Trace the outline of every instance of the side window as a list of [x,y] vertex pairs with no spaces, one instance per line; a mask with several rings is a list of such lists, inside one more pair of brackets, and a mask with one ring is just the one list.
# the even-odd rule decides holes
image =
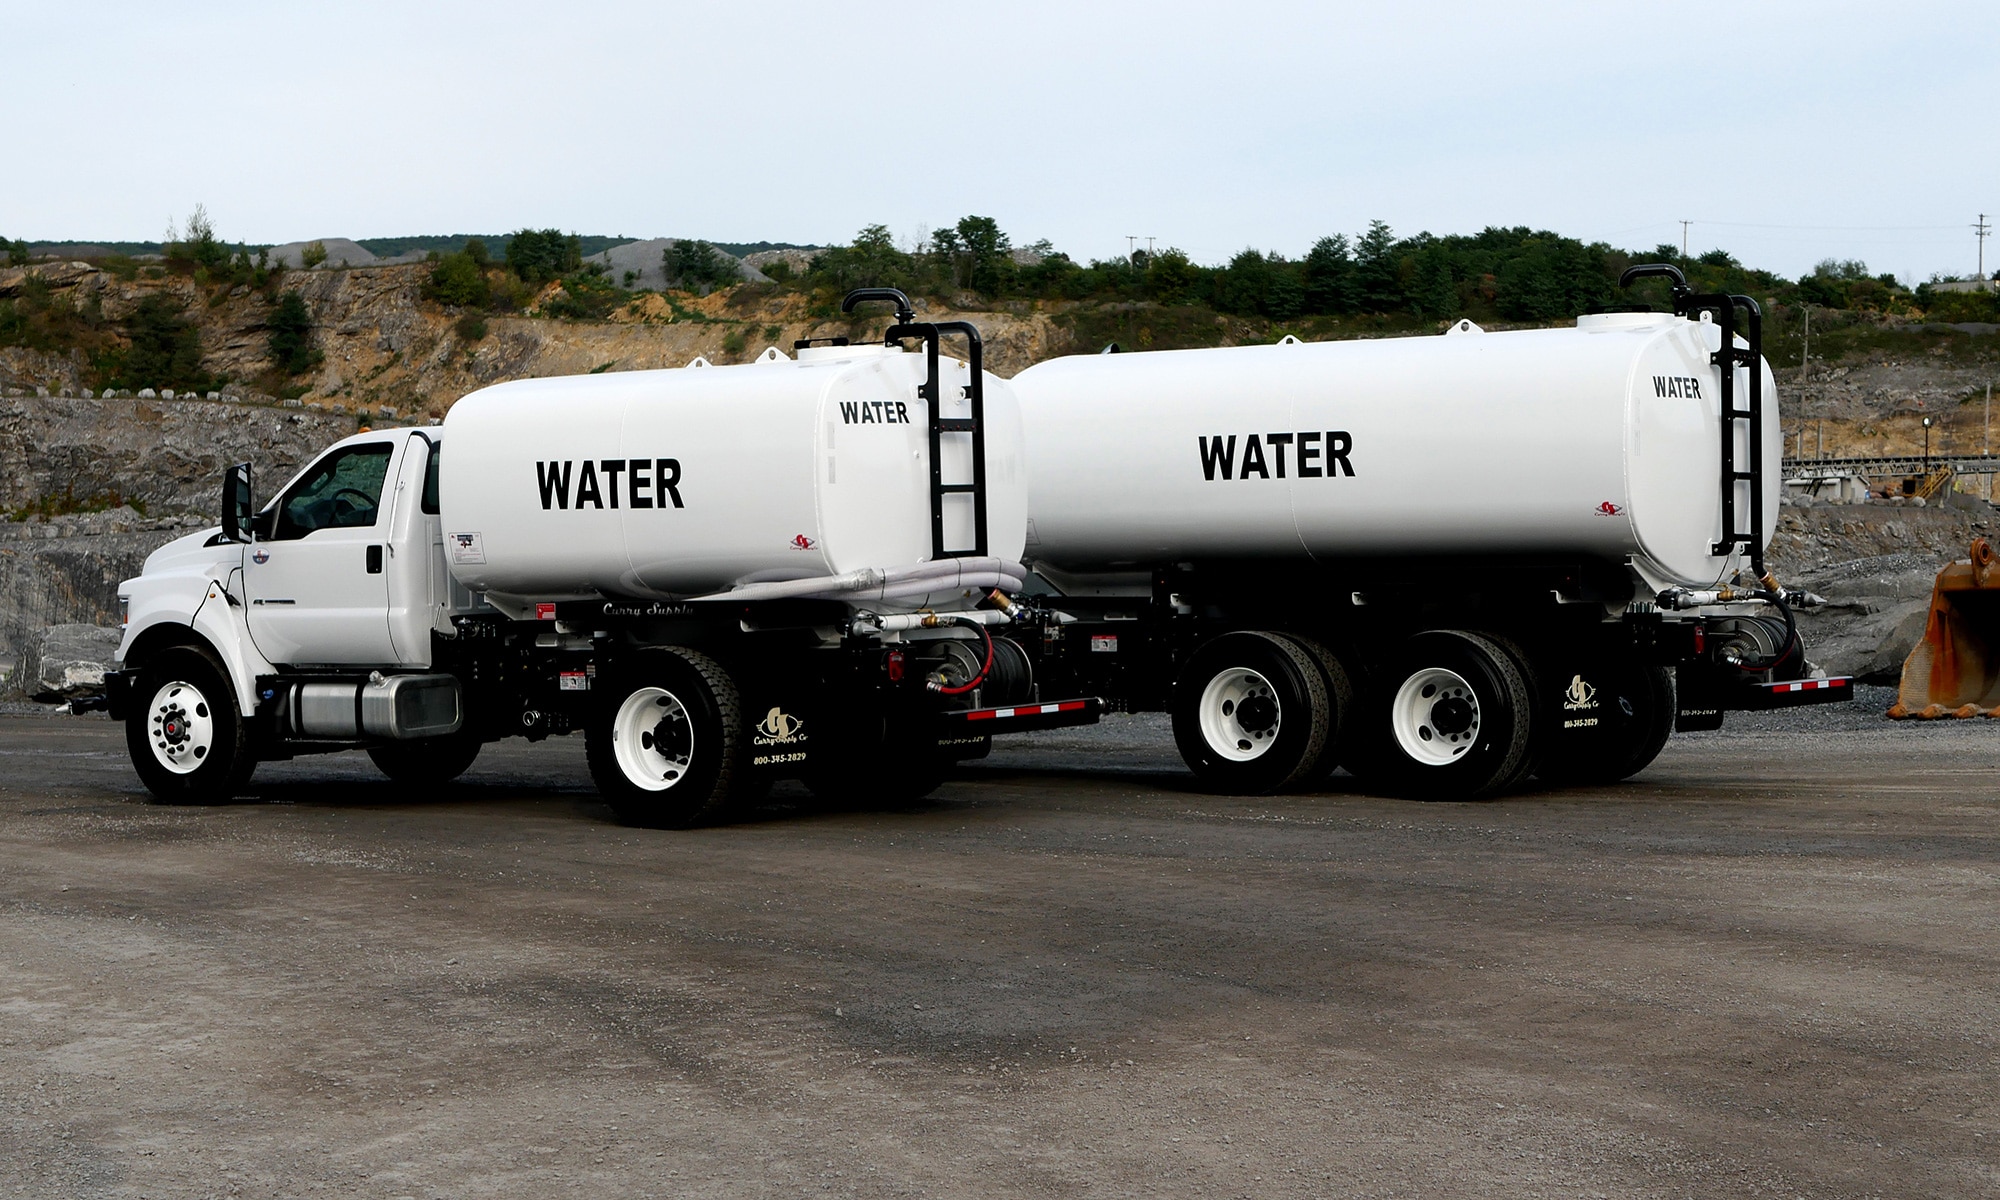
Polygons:
[[439,491],[439,470],[441,443],[432,442],[430,446],[421,503],[421,512],[428,515],[436,515],[440,513]]
[[295,540],[323,528],[369,527],[376,522],[386,474],[393,452],[393,443],[382,442],[347,446],[320,459],[279,500],[272,540]]

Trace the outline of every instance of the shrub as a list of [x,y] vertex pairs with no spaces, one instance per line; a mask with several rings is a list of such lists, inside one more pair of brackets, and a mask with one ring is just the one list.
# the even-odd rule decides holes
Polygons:
[[706,293],[716,287],[734,283],[741,278],[735,259],[703,240],[679,238],[663,250],[662,259],[667,288]]
[[433,268],[425,290],[428,297],[449,305],[464,307],[484,306],[491,300],[491,289],[484,270],[471,254],[462,251],[441,257]]
[[460,316],[454,325],[454,331],[460,340],[467,343],[475,343],[483,339],[488,334],[488,327],[483,316],[477,313],[469,312]]
[[124,325],[131,346],[120,355],[107,356],[111,386],[131,388],[168,387],[186,391],[205,391],[220,382],[203,368],[203,351],[198,328],[184,317],[182,306],[166,294],[152,293],[142,298]]
[[301,262],[303,267],[307,269],[315,268],[326,262],[328,255],[323,241],[316,240],[303,247],[301,254]]

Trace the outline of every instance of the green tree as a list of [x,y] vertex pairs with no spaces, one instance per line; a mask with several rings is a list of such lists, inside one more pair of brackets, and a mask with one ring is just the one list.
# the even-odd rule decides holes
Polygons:
[[267,323],[269,352],[273,363],[286,375],[296,375],[310,369],[320,358],[311,341],[312,320],[310,311],[299,292],[284,292],[279,298]]
[[1434,320],[1449,318],[1459,314],[1460,303],[1451,265],[1451,256],[1444,245],[1426,235],[1420,235],[1421,247],[1415,255],[1413,276],[1408,291],[1410,308],[1417,317]]
[[13,266],[22,266],[30,263],[30,256],[27,244],[22,240],[17,240],[10,242],[0,239],[0,244],[4,244],[6,248],[9,264]]
[[484,240],[477,237],[468,239],[460,251],[483,271],[490,263],[490,252]]
[[431,298],[448,305],[482,307],[491,300],[491,287],[482,266],[471,254],[463,251],[441,257],[433,267],[426,291]]
[[1318,239],[1300,265],[1306,311],[1323,314],[1343,314],[1355,311],[1358,297],[1358,283],[1348,240],[1345,235],[1336,234]]
[[116,387],[170,387],[178,390],[205,391],[215,380],[203,368],[203,351],[198,328],[184,317],[182,306],[168,295],[155,292],[143,297],[124,326],[131,345],[124,355]]
[[1203,271],[1191,262],[1187,254],[1178,248],[1170,247],[1156,253],[1149,262],[1145,272],[1145,286],[1151,296],[1162,304],[1184,304],[1193,302],[1203,282]]
[[678,238],[662,250],[662,262],[668,288],[706,293],[717,287],[734,283],[741,278],[737,261],[705,240]]
[[170,237],[164,249],[165,257],[171,261],[190,262],[212,272],[227,267],[232,253],[216,236],[212,223],[203,204],[197,204],[179,235]]
[[968,216],[957,222],[956,230],[965,265],[962,278],[965,286],[984,295],[998,296],[1012,279],[1014,267],[1009,239],[992,217]]
[[807,269],[807,280],[812,284],[843,292],[861,287],[890,286],[912,291],[925,276],[912,256],[897,248],[886,226],[877,224],[865,227],[849,246],[832,248],[816,255]]
[[582,267],[581,239],[576,234],[566,235],[555,229],[535,230],[523,228],[510,238],[505,253],[506,265],[523,281],[532,284],[547,282],[578,270]]
[[327,260],[328,254],[323,241],[316,240],[305,245],[301,251],[301,263],[304,268],[309,269],[318,267]]
[[1373,313],[1389,313],[1404,306],[1404,294],[1395,253],[1396,241],[1389,225],[1376,219],[1355,243],[1355,278],[1360,309]]

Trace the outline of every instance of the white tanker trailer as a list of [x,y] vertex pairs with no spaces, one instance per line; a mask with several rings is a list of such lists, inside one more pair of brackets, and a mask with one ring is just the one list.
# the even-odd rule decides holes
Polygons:
[[[421,784],[454,778],[491,739],[584,731],[594,781],[624,821],[677,827],[719,819],[776,777],[804,777],[816,791],[893,800],[926,794],[953,761],[982,754],[994,733],[1094,722],[1101,707],[1170,710],[1183,757],[1210,787],[1264,792],[1310,783],[1340,766],[1383,786],[1428,797],[1480,797],[1538,772],[1551,781],[1620,779],[1648,763],[1673,728],[1715,727],[1725,710],[1847,698],[1851,680],[1818,678],[1803,656],[1784,593],[1761,566],[1776,491],[1777,423],[1754,304],[1742,297],[1692,296],[1680,285],[1675,313],[1593,315],[1573,329],[1486,334],[1464,321],[1445,337],[1058,359],[1004,381],[986,375],[971,325],[919,323],[900,292],[865,288],[845,301],[897,300],[898,320],[878,346],[804,343],[751,364],[511,382],[465,396],[440,427],[364,432],[332,446],[259,507],[244,463],[226,473],[221,527],[168,544],[121,588],[126,631],[105,698],[148,790],[167,802],[226,800],[260,760],[363,747],[390,777]],[[955,334],[971,347],[967,364],[940,354]]]
[[1102,695],[1114,708],[1171,710],[1182,757],[1212,787],[1263,792],[1308,783],[1341,765],[1379,785],[1422,796],[1465,798],[1494,793],[1536,773],[1551,781],[1612,781],[1645,767],[1675,728],[1715,728],[1724,711],[1851,698],[1851,679],[1826,679],[1807,663],[1787,606],[1815,599],[1779,589],[1761,557],[1775,526],[1780,438],[1772,375],[1760,354],[1760,313],[1747,297],[1691,295],[1673,267],[1640,267],[1627,275],[1672,275],[1677,311],[1589,314],[1568,329],[1489,333],[1461,320],[1443,336],[1073,357],[1038,363],[1012,380],[1026,422],[1030,504],[1025,557],[1037,575],[1037,607],[1057,614],[1036,665],[1044,684]]
[[[995,733],[1095,721],[1098,701],[1035,696],[1025,651],[988,628],[1005,623],[1021,586],[1027,481],[1018,408],[1008,384],[983,372],[977,331],[964,323],[919,324],[900,293],[861,291],[847,300],[898,299],[899,319],[883,345],[799,343],[795,360],[772,349],[753,364],[508,382],[466,396],[439,427],[367,431],[331,446],[259,508],[245,463],[226,474],[221,528],[177,540],[149,557],[143,575],[120,585],[127,626],[105,699],[149,791],[170,803],[227,800],[260,760],[363,747],[393,779],[437,783],[465,771],[486,741],[584,731],[594,780],[619,817],[634,824],[680,827],[718,819],[777,777],[803,777],[819,792],[894,801],[927,794],[953,760],[981,754]],[[940,340],[965,336],[970,363],[941,356]]]

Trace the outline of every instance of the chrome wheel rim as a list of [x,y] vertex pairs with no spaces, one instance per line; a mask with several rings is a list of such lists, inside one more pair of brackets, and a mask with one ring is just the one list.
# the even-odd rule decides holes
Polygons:
[[1282,711],[1274,688],[1263,675],[1247,668],[1231,668],[1218,673],[1206,684],[1199,703],[1199,720],[1204,739],[1215,754],[1230,761],[1247,762],[1259,758],[1272,748],[1282,724]]
[[1392,708],[1393,733],[1401,750],[1417,763],[1440,767],[1460,760],[1476,743],[1483,717],[1476,692],[1462,676],[1444,668],[1425,668],[1410,675],[1397,691]]
[[176,680],[164,684],[155,692],[147,711],[149,745],[157,762],[171,772],[181,775],[191,774],[203,765],[214,748],[216,725],[210,705],[200,690],[186,681]]
[[622,703],[614,719],[613,741],[616,760],[626,779],[634,786],[647,791],[664,792],[683,782],[694,761],[693,730],[689,711],[672,693],[654,686],[634,690]]

